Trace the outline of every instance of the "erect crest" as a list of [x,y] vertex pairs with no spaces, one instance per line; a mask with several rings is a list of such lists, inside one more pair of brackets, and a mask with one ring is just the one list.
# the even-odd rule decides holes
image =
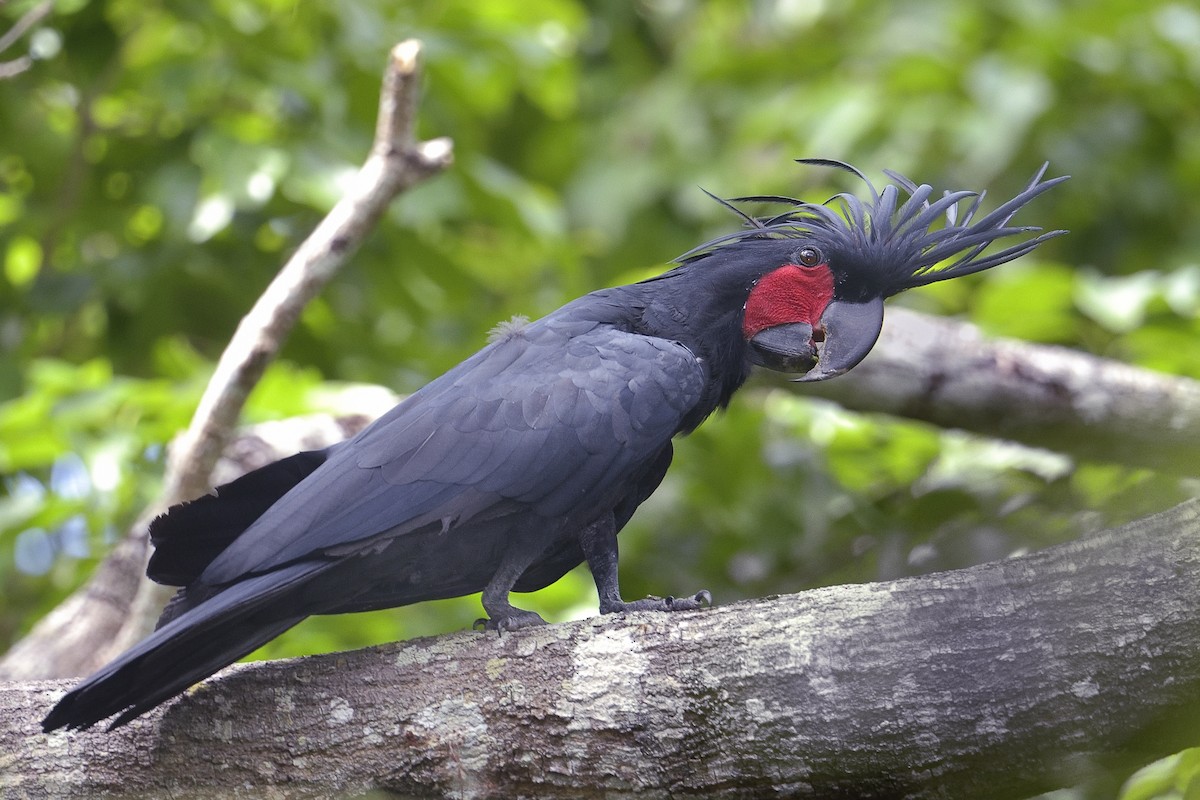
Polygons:
[[[725,200],[712,196],[743,219],[747,229],[716,238],[678,257],[679,262],[693,261],[721,247],[752,239],[775,238],[811,239],[826,244],[841,257],[843,269],[872,271],[871,282],[882,286],[886,295],[950,278],[975,273],[1020,257],[1047,240],[1066,233],[1063,229],[1044,232],[1038,227],[1009,225],[1014,215],[1034,198],[1067,179],[1067,175],[1043,181],[1048,164],[1043,165],[1019,194],[977,219],[986,193],[966,190],[946,191],[933,200],[934,189],[926,184],[919,185],[894,171],[883,171],[893,182],[878,190],[859,169],[840,161],[828,159],[798,159],[798,163],[832,167],[850,172],[863,181],[870,193],[866,200],[850,193],[839,193],[820,205],[782,196],[747,196]],[[784,203],[792,207],[784,213],[768,217],[752,217],[734,206],[736,202]],[[984,252],[997,240],[1034,233],[1039,234],[990,252]]]

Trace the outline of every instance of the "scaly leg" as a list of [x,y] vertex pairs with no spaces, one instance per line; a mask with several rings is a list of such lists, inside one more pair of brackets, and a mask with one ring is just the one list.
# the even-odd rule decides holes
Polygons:
[[711,594],[705,589],[688,598],[650,597],[630,602],[623,601],[620,594],[618,575],[618,555],[615,520],[612,514],[606,514],[583,531],[580,535],[580,544],[597,587],[599,598],[599,609],[601,613],[611,613],[646,610],[673,611],[698,609],[712,604]]
[[517,546],[509,548],[503,557],[497,571],[484,589],[482,595],[482,604],[489,617],[476,620],[474,627],[501,633],[527,627],[546,624],[543,618],[534,612],[514,607],[509,601],[509,595],[516,582],[536,557],[536,554]]

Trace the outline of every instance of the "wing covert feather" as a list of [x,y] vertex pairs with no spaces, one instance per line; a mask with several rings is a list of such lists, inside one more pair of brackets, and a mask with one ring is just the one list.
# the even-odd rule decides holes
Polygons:
[[203,580],[217,583],[323,553],[353,551],[354,543],[394,536],[441,519],[453,529],[493,506],[525,508],[549,519],[616,499],[623,478],[657,455],[701,396],[705,378],[703,365],[682,345],[594,324],[588,330],[568,336],[549,317],[486,349],[414,394],[337,450],[336,454],[271,508],[204,572]]

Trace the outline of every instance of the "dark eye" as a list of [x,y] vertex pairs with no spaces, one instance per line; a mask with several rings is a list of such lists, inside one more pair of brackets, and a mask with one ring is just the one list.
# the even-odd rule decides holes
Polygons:
[[809,267],[815,266],[823,262],[823,257],[820,251],[813,247],[804,247],[798,251],[796,257],[801,265]]

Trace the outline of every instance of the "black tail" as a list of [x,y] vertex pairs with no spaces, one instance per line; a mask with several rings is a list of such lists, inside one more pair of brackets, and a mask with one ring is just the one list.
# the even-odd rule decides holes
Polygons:
[[147,570],[148,577],[157,582],[175,586],[186,586],[192,583],[209,564],[269,508],[326,460],[329,450],[301,452],[253,471],[195,500],[175,505],[151,522],[149,533],[155,549]]
[[109,730],[126,723],[243,656],[307,617],[296,601],[297,591],[337,562],[310,561],[293,564],[267,574],[250,577],[226,589],[168,623],[66,694],[42,722],[46,733],[62,727],[85,729],[112,715],[119,714]]

